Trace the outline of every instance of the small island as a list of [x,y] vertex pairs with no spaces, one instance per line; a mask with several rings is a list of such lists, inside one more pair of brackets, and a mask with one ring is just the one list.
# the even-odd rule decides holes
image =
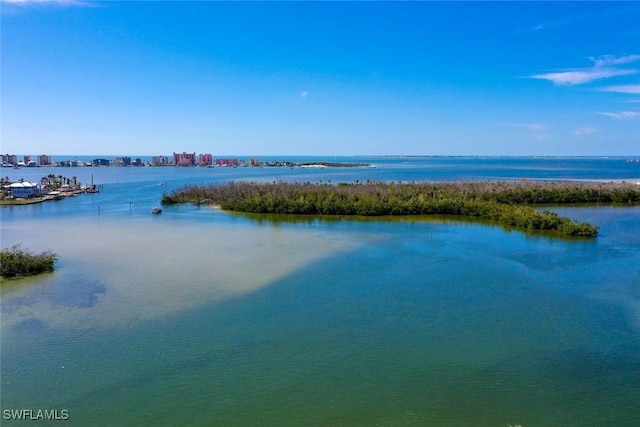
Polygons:
[[492,181],[403,183],[367,182],[341,183],[335,185],[324,183],[283,183],[230,182],[225,184],[190,185],[163,196],[162,204],[188,203],[203,204],[215,204],[226,210],[253,213],[324,215],[394,216],[421,215],[453,215],[491,220],[504,226],[525,230],[548,230],[566,236],[596,237],[598,233],[598,227],[589,223],[575,221],[545,209],[539,210],[535,206],[587,203],[612,204],[634,204],[640,202],[640,188],[631,184],[620,183],[540,182],[521,180],[517,181]]
[[3,278],[12,278],[22,276],[29,276],[53,271],[55,262],[57,259],[57,255],[50,251],[46,251],[39,254],[34,254],[28,250],[22,249],[19,245],[15,245],[8,249],[2,249],[0,252],[0,276]]

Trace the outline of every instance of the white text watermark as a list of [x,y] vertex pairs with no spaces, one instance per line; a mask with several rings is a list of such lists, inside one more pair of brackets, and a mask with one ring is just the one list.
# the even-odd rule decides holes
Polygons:
[[2,418],[5,420],[30,420],[34,421],[49,420],[69,420],[69,411],[66,409],[57,410],[59,409],[6,409],[2,411]]

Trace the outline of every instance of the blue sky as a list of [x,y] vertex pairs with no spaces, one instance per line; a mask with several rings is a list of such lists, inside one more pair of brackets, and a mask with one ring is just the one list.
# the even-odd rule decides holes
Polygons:
[[122,2],[1,0],[1,149],[4,154],[116,154],[159,155],[180,151],[232,155],[639,155],[640,147],[640,2],[198,2]]

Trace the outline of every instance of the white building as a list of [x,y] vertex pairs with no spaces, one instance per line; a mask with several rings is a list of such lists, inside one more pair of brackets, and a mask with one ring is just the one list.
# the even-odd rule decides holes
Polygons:
[[14,183],[10,185],[11,195],[17,198],[27,198],[36,196],[39,192],[39,186],[35,183],[31,183],[27,181],[23,181],[25,182],[20,182]]

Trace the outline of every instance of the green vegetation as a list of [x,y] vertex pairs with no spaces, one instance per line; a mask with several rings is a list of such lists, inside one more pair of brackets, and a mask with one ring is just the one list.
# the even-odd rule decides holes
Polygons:
[[547,210],[538,211],[533,205],[581,203],[640,203],[640,188],[627,184],[608,184],[535,182],[524,180],[509,182],[499,181],[420,183],[408,183],[356,182],[351,184],[341,183],[337,185],[305,183],[242,183],[232,182],[225,184],[191,185],[163,196],[162,204],[184,203],[217,204],[226,210],[256,213],[343,215],[377,216],[392,215],[458,215],[492,220],[506,226],[529,230],[551,230],[567,236],[597,236],[598,227],[587,223],[574,221]]
[[74,189],[78,189],[81,186],[76,177],[68,178],[61,175],[49,174],[49,175],[42,177],[40,183],[42,187],[47,189],[50,191],[57,191],[61,190],[64,185],[68,186]]
[[19,245],[15,245],[10,249],[3,249],[0,253],[0,276],[4,278],[33,275],[45,272],[53,271],[55,262],[58,256],[50,251],[46,251],[38,255],[36,255],[27,250],[22,249]]

